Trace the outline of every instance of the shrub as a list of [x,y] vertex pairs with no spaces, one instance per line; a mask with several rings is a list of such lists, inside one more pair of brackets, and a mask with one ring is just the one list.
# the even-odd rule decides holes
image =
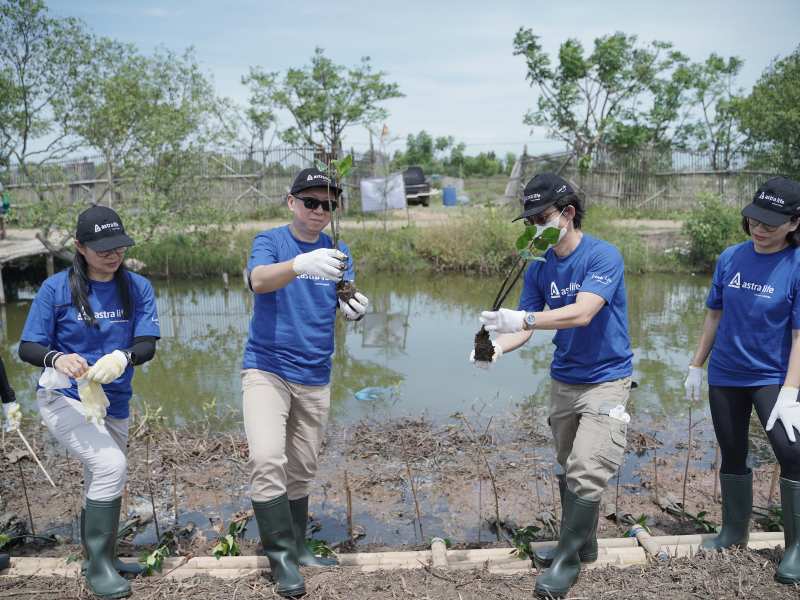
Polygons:
[[741,228],[741,218],[740,213],[737,209],[722,202],[718,196],[711,194],[700,194],[698,198],[698,205],[689,215],[684,224],[684,232],[688,235],[690,242],[690,259],[699,266],[708,267],[714,263],[721,252],[727,247],[744,239],[745,235]]

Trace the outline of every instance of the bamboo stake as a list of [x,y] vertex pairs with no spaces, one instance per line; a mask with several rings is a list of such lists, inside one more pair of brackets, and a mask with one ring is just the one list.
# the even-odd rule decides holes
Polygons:
[[344,477],[346,501],[346,512],[347,522],[348,538],[352,543],[353,539],[353,526],[352,503],[352,497],[347,468],[344,472]]
[[659,496],[658,482],[657,457],[657,447],[653,447],[653,457],[654,479],[654,489],[655,497],[658,498]]
[[150,460],[150,440],[151,436],[150,431],[148,431],[146,441],[146,457],[147,479],[153,516],[153,520],[158,544],[161,540],[160,532],[154,498],[154,494],[152,484]]
[[173,496],[174,514],[174,518],[175,524],[177,527],[179,520],[178,494],[177,491],[177,473],[175,465],[173,465]]
[[720,449],[719,444],[715,442],[715,448],[714,471],[714,478],[713,499],[716,503],[719,499],[718,493],[719,479],[719,475],[721,466],[720,459]]
[[686,506],[685,502],[686,498],[686,490],[692,446],[692,408],[690,404],[688,417],[689,417],[688,443],[686,459],[684,472],[681,505],[683,512],[686,513]]
[[40,461],[38,457],[33,449],[25,437],[19,429],[15,430],[32,456],[39,467],[42,471],[53,488],[57,487]]
[[[465,417],[461,414],[461,418],[470,434],[470,436],[475,443],[478,451],[484,462],[492,487],[495,507],[496,529],[497,540],[501,541],[500,528],[501,522],[499,508],[499,495],[497,489],[495,476],[483,448],[483,446],[479,439],[476,439],[475,432]],[[492,420],[490,419],[486,429],[487,432]]]

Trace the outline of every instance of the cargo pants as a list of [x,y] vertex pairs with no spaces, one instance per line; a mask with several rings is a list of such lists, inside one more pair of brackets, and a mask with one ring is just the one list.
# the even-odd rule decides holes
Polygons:
[[622,464],[626,441],[627,423],[609,415],[609,410],[618,405],[627,406],[631,387],[630,376],[613,381],[594,384],[568,384],[552,379],[550,414],[548,420],[553,436],[557,462],[565,473],[568,488],[580,498],[595,501],[600,499],[609,480]]

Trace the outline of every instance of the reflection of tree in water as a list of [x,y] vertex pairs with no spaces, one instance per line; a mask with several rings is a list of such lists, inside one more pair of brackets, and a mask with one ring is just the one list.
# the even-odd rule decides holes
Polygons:
[[336,324],[335,333],[335,348],[333,358],[333,365],[331,387],[331,413],[332,417],[343,416],[347,400],[351,399],[358,390],[368,387],[388,387],[400,385],[405,379],[404,375],[389,368],[372,361],[356,360],[347,349],[346,338],[347,328],[360,325],[347,322],[339,317]]

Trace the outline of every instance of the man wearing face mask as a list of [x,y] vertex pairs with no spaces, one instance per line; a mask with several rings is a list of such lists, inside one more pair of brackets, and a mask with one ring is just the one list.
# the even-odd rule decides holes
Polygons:
[[[552,227],[560,229],[559,241],[546,251],[543,262],[531,262],[526,271],[518,310],[482,311],[480,320],[487,330],[499,334],[493,342],[495,351],[492,362],[525,344],[537,329],[557,331],[552,341],[556,347],[551,365],[550,423],[559,471],[558,475],[562,506],[562,523],[558,545],[555,551],[535,552],[534,561],[539,568],[548,567],[536,580],[536,594],[546,597],[564,596],[577,579],[582,562],[595,562],[598,553],[596,533],[601,498],[609,480],[622,463],[629,415],[625,411],[631,386],[632,356],[628,332],[623,258],[613,245],[581,232],[581,226],[585,211],[581,200],[565,180],[553,173],[541,173],[528,182],[523,193],[524,211],[518,218],[541,229]],[[473,364],[486,368],[491,364],[477,362],[471,357]]]

